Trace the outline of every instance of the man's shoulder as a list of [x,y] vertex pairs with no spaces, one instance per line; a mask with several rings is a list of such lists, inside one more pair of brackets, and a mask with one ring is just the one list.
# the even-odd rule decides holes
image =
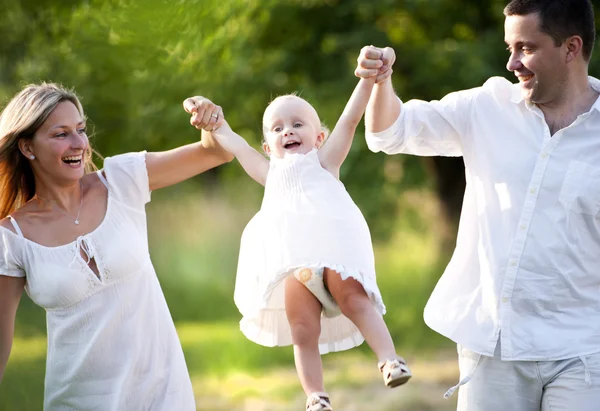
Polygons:
[[488,79],[482,86],[480,90],[482,94],[492,97],[495,100],[499,102],[517,102],[521,100],[521,95],[518,84],[511,83],[508,79],[500,76],[495,76]]

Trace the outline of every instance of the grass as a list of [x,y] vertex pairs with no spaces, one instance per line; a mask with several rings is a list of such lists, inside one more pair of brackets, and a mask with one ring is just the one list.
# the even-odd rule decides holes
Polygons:
[[[190,193],[190,186],[154,193],[148,209],[151,254],[182,343],[200,410],[226,410],[257,411],[303,409],[304,397],[294,370],[291,347],[265,348],[249,342],[238,330],[239,314],[232,299],[239,241],[243,227],[260,205],[260,195],[253,186],[232,187],[217,196],[202,196],[198,193]],[[446,262],[434,222],[440,219],[435,202],[426,192],[412,192],[402,197],[400,209],[408,213],[400,218],[395,235],[388,243],[376,245],[378,280],[388,312],[385,318],[400,353],[410,359],[415,375],[409,387],[391,391],[383,388],[373,358],[366,344],[349,352],[330,354],[324,357],[326,383],[339,409],[347,411],[373,409],[372,399],[377,398],[379,410],[452,410],[452,402],[437,402],[447,387],[455,383],[455,352],[449,342],[426,327],[422,319],[423,306]],[[46,349],[44,312],[24,296],[17,316],[16,335],[8,367],[0,388],[0,411],[36,411],[41,410]]]

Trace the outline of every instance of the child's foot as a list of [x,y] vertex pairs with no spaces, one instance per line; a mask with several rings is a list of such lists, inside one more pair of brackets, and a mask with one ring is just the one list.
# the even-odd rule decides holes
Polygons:
[[329,398],[329,394],[322,392],[315,392],[310,395],[307,399],[306,404],[306,411],[333,411]]
[[403,359],[400,357],[393,360],[380,361],[378,365],[381,372],[382,372],[383,378],[385,385],[391,388],[401,385],[407,382],[412,376],[411,372]]

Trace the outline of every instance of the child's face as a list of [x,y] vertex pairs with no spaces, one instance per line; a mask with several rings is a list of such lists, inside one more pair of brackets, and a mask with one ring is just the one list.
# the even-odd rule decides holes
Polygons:
[[319,148],[324,139],[324,133],[321,129],[319,117],[313,107],[307,101],[295,96],[286,96],[275,99],[267,108],[263,117],[263,126],[265,139],[264,148],[268,154],[281,158],[287,153],[297,153],[306,154],[314,148]]

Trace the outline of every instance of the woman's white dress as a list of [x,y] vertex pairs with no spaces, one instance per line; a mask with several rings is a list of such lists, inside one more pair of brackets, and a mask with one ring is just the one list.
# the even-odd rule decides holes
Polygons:
[[[271,157],[261,210],[249,222],[242,235],[235,290],[235,303],[243,316],[240,327],[245,336],[256,343],[267,346],[283,346],[292,344],[290,327],[285,314],[284,281],[294,268],[305,267],[314,268],[327,267],[339,272],[344,279],[352,277],[361,283],[378,311],[383,315],[385,308],[376,281],[373,251],[369,229],[362,214],[340,182],[321,166],[316,149],[306,154],[286,154],[284,158]],[[321,354],[353,348],[365,340],[353,323],[343,315],[332,318],[321,316],[321,333],[319,347]]]
[[[144,153],[133,153],[105,159],[104,166],[108,189],[108,204],[105,218],[97,229],[66,245],[55,247],[42,246],[0,226],[0,275],[26,277],[26,291],[33,301],[46,310],[48,343],[45,385],[44,410],[53,411],[174,411],[196,411],[192,387],[180,342],[150,258],[148,248],[145,205],[150,199],[149,185]],[[90,269],[81,253],[82,248],[97,264],[99,277]]]

